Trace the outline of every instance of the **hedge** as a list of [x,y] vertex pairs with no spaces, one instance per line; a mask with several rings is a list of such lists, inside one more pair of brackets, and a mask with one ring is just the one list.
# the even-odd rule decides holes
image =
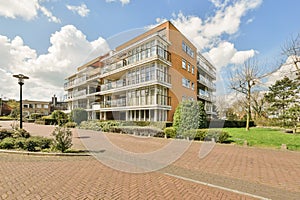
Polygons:
[[[246,121],[227,120],[213,120],[209,121],[209,127],[212,128],[241,128],[246,127]],[[255,125],[254,121],[250,121],[249,125],[250,127],[254,127]]]
[[164,132],[160,129],[154,127],[144,126],[146,127],[132,126],[115,126],[110,128],[110,131],[116,133],[121,133],[137,135],[142,136],[151,136],[160,137],[164,136]]

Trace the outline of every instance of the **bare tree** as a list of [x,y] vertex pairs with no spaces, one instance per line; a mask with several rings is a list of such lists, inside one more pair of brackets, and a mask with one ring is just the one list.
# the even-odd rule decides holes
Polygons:
[[298,33],[296,37],[293,37],[293,36],[283,45],[282,50],[282,54],[290,58],[292,63],[288,63],[291,64],[293,64],[295,66],[297,73],[298,76],[300,76],[300,33]]
[[263,76],[261,75],[261,71],[256,60],[254,59],[249,59],[243,63],[243,64],[239,66],[238,65],[236,70],[232,73],[231,72],[230,83],[230,88],[239,93],[241,93],[245,95],[246,101],[246,107],[247,117],[246,126],[246,130],[249,131],[249,125],[251,114],[251,106],[252,94],[254,87],[256,87],[260,80]]

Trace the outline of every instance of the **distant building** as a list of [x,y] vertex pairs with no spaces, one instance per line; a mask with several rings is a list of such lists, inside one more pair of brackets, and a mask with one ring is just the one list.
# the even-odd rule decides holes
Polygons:
[[50,102],[46,101],[40,101],[26,100],[22,100],[22,106],[23,116],[29,116],[31,114],[35,113],[43,115],[49,115],[51,111],[50,106]]
[[87,110],[89,119],[141,121],[172,121],[175,110],[178,104],[184,100],[198,100],[204,103],[207,114],[211,117],[216,115],[214,108],[216,85],[215,87],[216,73],[216,69],[197,49],[171,22],[168,21],[156,27],[119,46],[114,50],[83,65],[78,68],[77,72],[67,78],[64,87],[67,93],[65,102],[68,102],[68,109],[70,111],[76,108],[82,108]]

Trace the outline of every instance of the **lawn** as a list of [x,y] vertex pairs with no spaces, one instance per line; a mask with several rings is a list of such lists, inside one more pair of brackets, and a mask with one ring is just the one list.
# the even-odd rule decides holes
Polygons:
[[296,150],[300,151],[300,134],[295,134],[297,135],[285,133],[281,130],[272,129],[268,128],[258,128],[254,127],[256,128],[251,128],[249,132],[246,131],[245,128],[224,128],[223,130],[228,132],[231,135],[230,140],[235,143],[238,144],[242,145],[246,139],[247,141],[249,146],[268,147],[276,148],[278,149],[280,148],[282,144],[286,144],[288,149],[291,150]]

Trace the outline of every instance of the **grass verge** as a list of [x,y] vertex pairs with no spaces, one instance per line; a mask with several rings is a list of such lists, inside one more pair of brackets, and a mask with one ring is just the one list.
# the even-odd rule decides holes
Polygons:
[[245,128],[224,128],[223,130],[228,132],[231,137],[230,138],[231,142],[241,145],[243,144],[246,139],[247,141],[249,146],[265,147],[269,147],[278,149],[280,148],[282,144],[286,144],[288,149],[291,150],[295,150],[300,151],[300,134],[292,134],[284,133],[283,131],[269,128],[258,128],[254,127],[256,128],[251,128],[249,132],[246,131]]

